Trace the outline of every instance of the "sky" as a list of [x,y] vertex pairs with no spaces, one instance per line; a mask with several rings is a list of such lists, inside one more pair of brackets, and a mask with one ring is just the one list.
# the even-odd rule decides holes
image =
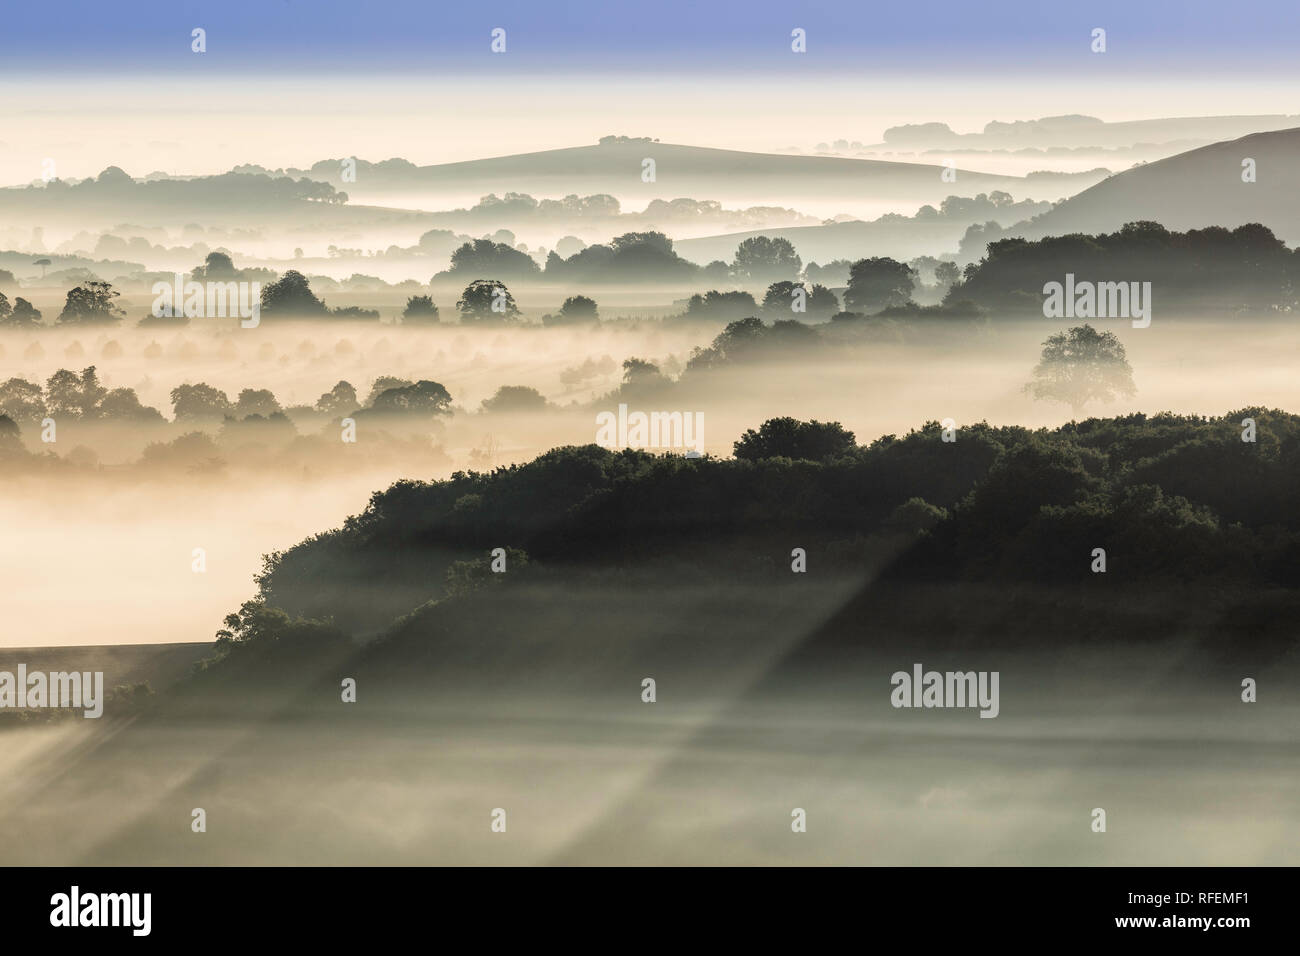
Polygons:
[[[1010,63],[1025,69],[1070,69],[1087,60],[1091,29],[1108,29],[1107,68],[1167,71],[1196,75],[1211,69],[1283,69],[1293,50],[1300,5],[1284,0],[1237,5],[1214,0],[1091,0],[1087,3],[1023,0],[905,3],[646,0],[615,3],[608,0],[449,3],[424,0],[358,0],[354,2],[141,0],[123,4],[70,0],[53,9],[41,4],[8,4],[0,37],[0,69],[13,73],[40,71],[132,72],[198,68],[220,73],[372,70],[441,72],[486,65],[492,28],[507,30],[507,53],[494,59],[489,69],[658,71],[664,63],[710,71],[851,70],[868,65],[968,72],[1001,71]],[[808,53],[798,65],[790,58],[789,34],[795,26],[808,31]],[[205,28],[209,47],[200,65],[191,58],[190,30]]]
[[[39,179],[49,158],[63,178],[93,175],[112,163],[137,176],[156,170],[182,174],[218,173],[240,163],[304,167],[321,158],[353,155],[376,160],[399,155],[422,164],[592,143],[603,134],[650,136],[669,142],[770,151],[843,139],[872,143],[892,124],[939,121],[965,133],[990,122],[1078,112],[1114,120],[1184,115],[1292,113],[1300,99],[1292,46],[1300,23],[1300,5],[1291,0],[1242,6],[1197,0],[1138,2],[867,3],[684,2],[438,3],[389,0],[354,2],[145,0],[111,4],[73,0],[57,7],[11,3],[0,17],[0,185]],[[791,30],[806,30],[807,53],[791,51]],[[1106,29],[1106,53],[1092,53],[1092,30]],[[206,53],[192,52],[191,30],[206,30]],[[506,30],[506,52],[492,53],[492,30]]]

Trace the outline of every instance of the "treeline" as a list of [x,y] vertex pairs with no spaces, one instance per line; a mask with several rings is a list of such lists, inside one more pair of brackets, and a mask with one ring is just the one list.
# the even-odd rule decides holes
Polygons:
[[1290,249],[1266,227],[1255,222],[1232,229],[1216,226],[1176,233],[1155,222],[1132,222],[1113,233],[1096,235],[1074,234],[1031,241],[1013,237],[990,242],[982,259],[965,267],[963,278],[948,293],[949,300],[964,299],[990,311],[1042,314],[1045,284],[1073,275],[1075,283],[1149,282],[1157,309],[1231,314],[1290,312],[1300,307],[1300,248]]
[[[939,422],[862,445],[838,424],[774,419],[738,439],[732,459],[694,458],[586,446],[555,449],[526,464],[483,473],[459,472],[444,482],[403,481],[373,495],[366,511],[265,561],[257,596],[240,614],[258,616],[273,608],[286,621],[331,621],[331,633],[375,635],[395,626],[412,609],[449,599],[471,584],[506,586],[530,579],[557,585],[593,577],[629,582],[651,567],[660,580],[727,582],[790,581],[792,548],[802,548],[816,572],[915,585],[1050,586],[1105,594],[1120,602],[1163,588],[1289,594],[1300,588],[1300,499],[1293,486],[1300,459],[1300,415],[1250,407],[1218,418],[1162,414],[1093,419],[1048,430],[970,424],[947,437]],[[486,574],[495,548],[528,559],[524,574]]]
[[[731,264],[718,261],[703,268],[679,256],[662,232],[628,233],[604,245],[591,245],[564,259],[552,251],[543,269],[525,252],[487,238],[465,243],[451,254],[451,269],[434,277],[434,281],[470,274],[495,276],[471,280],[454,305],[461,323],[514,323],[523,316],[505,280],[530,279],[593,283],[709,279],[744,285],[767,284],[761,304],[750,291],[712,289],[689,297],[683,317],[725,321],[762,315],[817,319],[876,316],[903,320],[981,315],[1043,314],[1046,286],[1072,276],[1074,285],[1148,283],[1160,310],[1224,314],[1285,314],[1300,308],[1300,248],[1292,249],[1261,224],[1172,232],[1157,223],[1136,221],[1111,234],[1051,237],[1040,240],[1005,239],[988,244],[986,256],[961,271],[954,262],[922,256],[907,263],[882,256],[806,267],[788,239],[757,236],[742,241]],[[260,288],[262,318],[379,320],[379,311],[357,307],[330,308],[312,291],[308,278],[294,269]],[[126,317],[115,301],[120,295],[108,282],[88,281],[69,291],[56,325],[113,325]],[[257,270],[237,270],[225,253],[214,253],[192,274],[195,281],[247,281]],[[587,295],[570,296],[557,314],[542,317],[545,325],[599,319],[596,301]],[[35,327],[42,317],[24,298],[11,305],[0,292],[0,326]],[[442,321],[431,295],[410,296],[402,313],[403,323],[424,324]],[[185,315],[150,316],[141,325],[186,324]]]

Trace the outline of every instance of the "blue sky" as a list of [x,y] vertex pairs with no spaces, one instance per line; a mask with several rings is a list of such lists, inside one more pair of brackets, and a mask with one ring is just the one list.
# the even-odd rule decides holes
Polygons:
[[[1023,0],[996,2],[834,2],[591,0],[448,3],[411,0],[326,0],[225,0],[213,3],[161,0],[113,3],[67,0],[56,5],[11,2],[4,11],[0,36],[0,71],[8,73],[142,73],[175,70],[251,73],[377,71],[430,73],[475,70],[653,72],[670,63],[690,72],[856,71],[865,67],[948,72],[1126,71],[1202,75],[1219,71],[1288,72],[1300,26],[1300,2],[1272,0],[1242,5],[1213,0],[1092,0],[1088,3]],[[506,28],[509,54],[502,58],[488,54],[491,28]],[[1109,31],[1106,57],[1090,55],[1087,42],[1094,26]],[[808,31],[808,54],[796,58],[789,51],[790,30],[797,26]],[[192,27],[207,29],[208,51],[201,59],[189,51]]]

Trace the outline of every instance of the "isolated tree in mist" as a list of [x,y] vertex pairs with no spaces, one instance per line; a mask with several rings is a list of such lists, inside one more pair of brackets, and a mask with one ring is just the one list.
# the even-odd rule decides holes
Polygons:
[[1131,397],[1136,391],[1125,350],[1113,332],[1099,332],[1088,324],[1053,335],[1045,341],[1040,361],[1033,371],[1033,379],[1022,388],[1035,399],[1059,402],[1070,405],[1076,415],[1088,401],[1098,400],[1109,403],[1118,396]]
[[736,251],[733,269],[739,276],[757,279],[770,279],[778,277],[792,277],[798,275],[802,268],[802,262],[790,240],[779,237],[774,239],[766,236],[753,236],[742,241]]
[[567,321],[595,321],[599,319],[597,304],[594,299],[581,295],[567,297],[560,308],[560,315]]
[[916,274],[905,264],[888,257],[875,257],[856,261],[850,268],[848,287],[844,296],[846,308],[853,311],[872,312],[903,305],[909,301],[915,286]]
[[417,295],[409,298],[402,313],[403,324],[430,324],[439,322],[439,312],[431,297],[426,295]]
[[125,313],[113,300],[121,295],[106,281],[87,281],[82,285],[70,290],[66,295],[65,305],[57,320],[61,324],[100,324],[116,322],[124,317]]
[[477,279],[466,287],[456,305],[461,317],[462,322],[478,322],[509,321],[518,317],[520,312],[511,294],[505,284],[497,280]]
[[329,313],[325,305],[311,290],[307,278],[296,270],[287,270],[280,279],[264,286],[261,292],[261,311],[264,316],[276,315],[297,316],[322,316]]
[[51,260],[47,258],[41,258],[33,262],[33,264],[42,267],[42,278],[44,278],[46,274],[46,268],[51,264]]
[[767,458],[782,457],[820,461],[842,457],[856,448],[855,434],[845,429],[837,422],[823,423],[816,421],[802,422],[790,417],[783,417],[766,420],[757,431],[749,428],[735,444],[733,452],[736,458],[753,461]]

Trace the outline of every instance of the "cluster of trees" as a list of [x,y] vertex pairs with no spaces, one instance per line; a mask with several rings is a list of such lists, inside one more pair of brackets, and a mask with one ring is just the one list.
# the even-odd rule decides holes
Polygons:
[[[458,472],[444,482],[403,481],[373,496],[365,512],[266,561],[257,601],[295,617],[332,619],[346,631],[380,632],[421,599],[444,597],[435,584],[455,561],[478,560],[495,547],[515,547],[563,580],[648,566],[694,568],[705,550],[712,581],[766,574],[788,580],[790,547],[806,547],[811,560],[852,573],[866,550],[890,556],[885,580],[1054,584],[1135,593],[1154,585],[1300,589],[1300,500],[1294,493],[1294,472],[1300,464],[1300,416],[1250,407],[1218,418],[1163,414],[1089,420],[1050,430],[968,425],[946,442],[939,422],[930,422],[904,436],[886,435],[864,446],[839,424],[773,419],[737,440],[734,459],[690,458],[587,446],[555,449],[527,464],[486,474]],[[359,606],[349,595],[385,592],[396,597]],[[1242,442],[1244,418],[1256,422],[1255,442]],[[1095,574],[1098,547],[1106,551],[1108,574]]]
[[36,425],[47,417],[85,421],[124,421],[138,423],[162,423],[165,419],[156,409],[141,404],[135,391],[130,388],[107,389],[100,381],[95,366],[90,366],[78,373],[62,368],[50,376],[44,386],[16,377],[11,378],[0,385],[0,413],[18,425]]
[[[451,395],[442,384],[427,380],[414,381],[391,376],[379,376],[363,402],[353,385],[343,380],[322,395],[313,406],[284,409],[270,389],[243,388],[232,402],[226,392],[202,382],[176,386],[170,393],[174,422],[195,425],[264,421],[290,422],[286,414],[314,413],[336,418],[366,414],[435,416],[451,414]],[[33,425],[48,417],[60,420],[161,424],[167,420],[157,409],[142,405],[133,388],[104,388],[93,365],[78,373],[60,368],[43,385],[14,377],[0,384],[0,413],[16,424]],[[502,405],[511,403],[509,392]]]
[[10,303],[8,297],[0,291],[0,327],[27,328],[39,325],[41,320],[41,312],[33,307],[27,299],[20,297],[16,297],[14,303]]
[[951,288],[947,296],[969,300],[981,307],[1006,312],[1041,313],[1045,283],[1062,281],[1068,272],[1077,282],[1149,281],[1160,308],[1188,311],[1251,312],[1290,311],[1300,307],[1300,247],[1291,250],[1264,225],[1248,224],[1232,229],[1217,226],[1174,233],[1156,222],[1132,222],[1111,234],[1054,236],[1032,241],[1016,237],[989,242],[984,257],[966,267],[962,281]]
[[347,203],[349,196],[328,183],[302,177],[296,180],[286,176],[233,172],[189,179],[138,181],[117,166],[110,166],[95,177],[74,182],[55,178],[39,186],[28,186],[29,190],[64,191],[94,195],[129,193],[134,201],[178,208],[203,200],[224,204],[279,205],[296,201],[309,201],[336,204]]

